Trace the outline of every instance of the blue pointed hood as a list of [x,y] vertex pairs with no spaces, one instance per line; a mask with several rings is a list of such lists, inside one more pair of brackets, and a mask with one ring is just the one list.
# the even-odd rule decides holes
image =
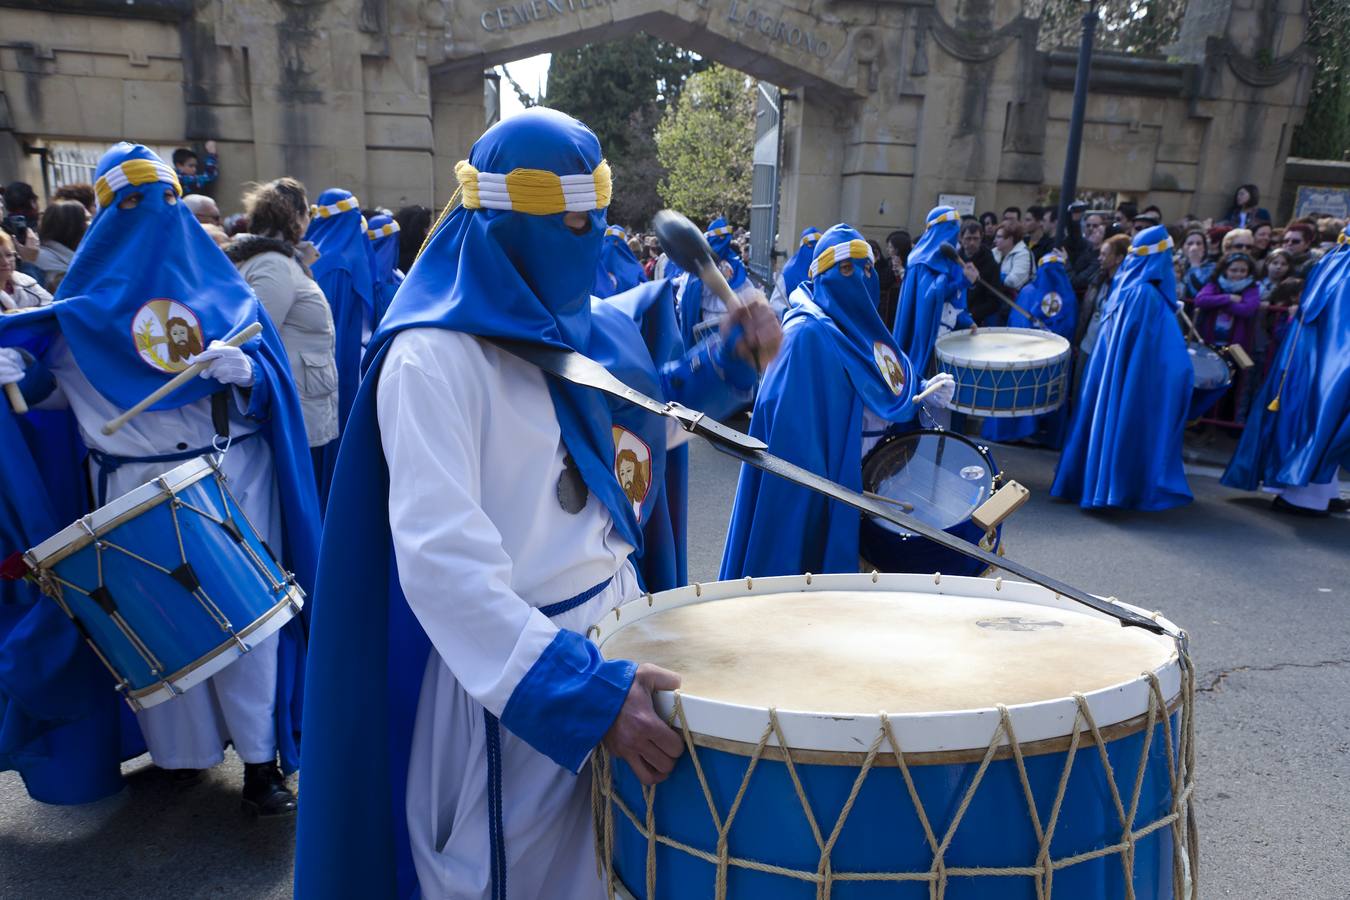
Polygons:
[[647,280],[643,268],[627,244],[628,235],[621,226],[609,225],[605,232],[593,294],[598,297],[605,298],[630,290]]
[[343,271],[349,274],[353,290],[361,299],[368,314],[373,316],[375,309],[375,262],[370,240],[367,236],[367,225],[361,213],[358,199],[348,189],[330,188],[320,194],[311,208],[311,221],[304,238],[313,243],[321,255],[311,268],[315,280],[320,281],[331,272]]
[[939,206],[931,210],[927,216],[925,230],[916,243],[907,260],[907,268],[911,269],[920,266],[929,268],[938,273],[949,273],[954,278],[961,277],[961,267],[958,263],[943,256],[939,246],[944,243],[957,248],[960,225],[960,215],[953,207]]
[[807,227],[802,231],[798,248],[782,271],[784,294],[789,297],[800,284],[809,277],[809,271],[814,254],[816,243],[821,239],[821,232],[814,227]]

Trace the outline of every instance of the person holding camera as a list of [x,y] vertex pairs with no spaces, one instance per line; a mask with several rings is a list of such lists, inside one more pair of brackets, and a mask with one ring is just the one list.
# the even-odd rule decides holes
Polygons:
[[3,219],[3,228],[14,240],[14,249],[18,256],[17,270],[41,284],[45,280],[43,271],[37,264],[40,242],[37,229],[40,212],[40,207],[36,193],[30,185],[24,182],[13,182],[4,189],[4,204],[6,212]]

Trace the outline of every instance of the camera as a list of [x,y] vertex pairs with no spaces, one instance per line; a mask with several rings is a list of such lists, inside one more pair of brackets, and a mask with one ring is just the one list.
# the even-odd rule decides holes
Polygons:
[[27,231],[31,227],[28,218],[22,215],[7,215],[0,224],[1,227],[15,238],[15,240],[21,244],[25,242],[27,237]]

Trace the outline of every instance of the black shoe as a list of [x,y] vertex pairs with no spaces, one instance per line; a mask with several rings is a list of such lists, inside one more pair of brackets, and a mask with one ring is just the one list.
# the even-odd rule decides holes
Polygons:
[[1350,510],[1350,500],[1338,497],[1330,500],[1328,506],[1328,513],[1344,513]]
[[295,815],[297,808],[297,799],[287,785],[278,765],[274,762],[258,764],[245,764],[245,777],[241,800],[241,805],[244,811],[258,818],[282,817]]
[[1318,510],[1299,506],[1289,503],[1283,497],[1277,496],[1272,501],[1271,507],[1274,511],[1304,517],[1315,518],[1328,517],[1329,511],[1325,510]]
[[171,788],[175,791],[183,791],[195,786],[201,782],[203,777],[203,770],[195,769],[167,769]]

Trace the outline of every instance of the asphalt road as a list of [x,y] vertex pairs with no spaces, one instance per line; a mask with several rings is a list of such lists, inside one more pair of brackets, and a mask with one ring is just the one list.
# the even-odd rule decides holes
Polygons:
[[[1013,517],[1005,537],[1008,554],[1084,588],[1161,611],[1190,631],[1198,672],[1198,767],[1202,897],[1334,899],[1350,898],[1350,713],[1350,518],[1296,520],[1269,513],[1267,498],[1225,490],[1210,476],[1191,477],[1197,503],[1165,514],[1089,514],[1047,498],[1054,456],[1035,450],[1003,448],[996,453],[1002,467],[1033,490],[1033,500]],[[128,788],[112,799],[81,808],[47,807],[29,801],[13,773],[0,774],[0,898],[282,898],[290,896],[293,825],[250,821],[237,812],[237,792],[243,775],[236,760],[213,771],[203,783],[178,794],[145,758],[127,763]],[[710,581],[716,574],[736,476],[736,466],[701,444],[694,448],[690,538],[690,577]]]

